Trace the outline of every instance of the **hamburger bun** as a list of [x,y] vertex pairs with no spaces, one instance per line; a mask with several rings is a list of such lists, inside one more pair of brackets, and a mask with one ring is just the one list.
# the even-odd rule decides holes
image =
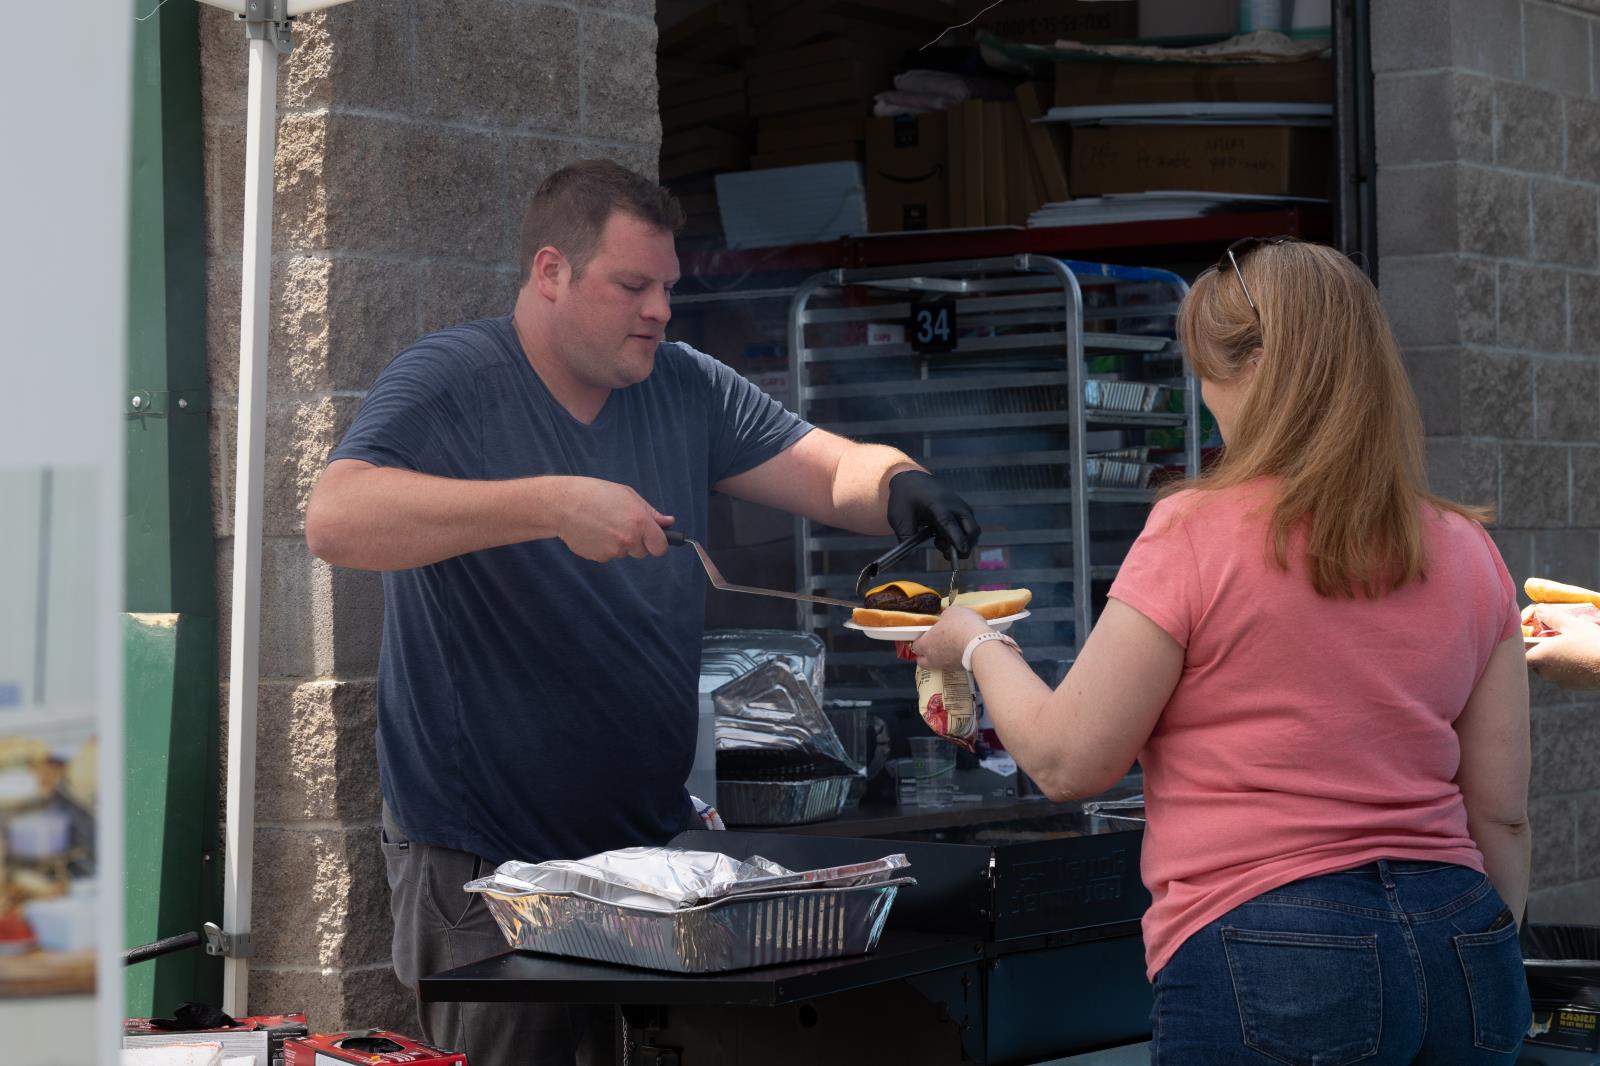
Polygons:
[[[956,597],[955,604],[975,611],[986,619],[992,620],[1018,613],[1026,608],[1031,599],[1031,591],[1026,589],[1013,589],[962,593]],[[888,627],[930,626],[937,623],[939,616],[931,614],[861,607],[853,610],[852,620],[858,625],[873,628]],[[899,586],[919,590],[926,588],[911,582],[895,582]],[[946,599],[941,601],[941,609],[949,604]],[[870,598],[878,589],[867,593]]]
[[1600,607],[1600,593],[1584,588],[1552,581],[1542,578],[1533,577],[1526,580],[1524,586],[1525,594],[1535,603],[1566,604],[1589,603]]

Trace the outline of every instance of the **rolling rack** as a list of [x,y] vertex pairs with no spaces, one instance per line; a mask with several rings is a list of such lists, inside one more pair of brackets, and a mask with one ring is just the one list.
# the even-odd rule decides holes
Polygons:
[[[814,424],[857,440],[895,445],[972,503],[984,530],[975,572],[963,575],[962,588],[1026,586],[1035,591],[1031,615],[1013,630],[1040,676],[1055,684],[1094,624],[1096,584],[1109,583],[1156,495],[1151,482],[1176,463],[1190,476],[1199,469],[1200,429],[1196,383],[1182,362],[1173,331],[1186,282],[1172,272],[1020,254],[998,258],[823,272],[801,283],[789,305],[789,351],[794,409]],[[801,591],[848,596],[863,564],[894,543],[892,537],[865,538],[800,520],[796,538],[796,571]],[[829,696],[870,700],[905,680],[883,675],[883,652],[801,604],[798,623],[829,642]],[[948,565],[932,547],[901,576],[939,588],[948,583]]]

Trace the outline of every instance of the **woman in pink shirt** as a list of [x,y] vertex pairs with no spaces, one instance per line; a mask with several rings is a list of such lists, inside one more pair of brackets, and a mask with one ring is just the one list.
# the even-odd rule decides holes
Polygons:
[[1053,691],[974,613],[952,608],[914,647],[923,661],[946,669],[968,661],[1006,748],[1053,799],[1073,799],[1102,793],[1140,760],[1148,815],[1141,872],[1154,900],[1144,919],[1148,972],[1155,989],[1152,1062],[1191,1063],[1512,1063],[1531,1014],[1516,933],[1529,882],[1529,699],[1514,587],[1476,512],[1427,491],[1419,414],[1393,336],[1371,282],[1337,250],[1282,238],[1241,242],[1196,281],[1179,314],[1179,336],[1226,443],[1216,466],[1156,506],[1111,588],[1104,612],[1063,683]]

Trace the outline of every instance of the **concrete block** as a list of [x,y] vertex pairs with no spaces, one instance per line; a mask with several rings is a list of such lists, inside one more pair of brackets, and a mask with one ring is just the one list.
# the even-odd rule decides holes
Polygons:
[[1591,91],[1591,51],[1589,37],[1591,19],[1572,11],[1542,4],[1523,4],[1523,64],[1527,82],[1555,90],[1570,96],[1587,96]]
[[242,24],[231,14],[207,5],[198,7],[198,23],[201,105],[206,118],[232,116],[242,122],[247,109],[248,73],[248,44]]
[[[325,607],[332,568],[309,553],[302,537],[271,536],[264,538],[262,553],[260,647],[259,669],[261,678],[308,678],[326,675],[324,650],[331,645],[332,619]],[[219,591],[226,602],[231,588],[231,542]],[[219,565],[223,562],[219,545]],[[219,630],[227,627],[219,622]]]
[[1498,444],[1480,441],[1469,441],[1462,444],[1460,465],[1461,487],[1460,501],[1476,506],[1489,506],[1498,510],[1500,502],[1500,456]]
[[[446,0],[413,7],[407,15],[415,22],[418,105],[422,114],[448,121],[563,132],[577,132],[579,119],[579,46],[578,13],[564,8],[499,0]],[[619,65],[652,64],[650,55],[614,53],[611,60]]]
[[214,404],[226,400],[230,402],[238,396],[238,373],[241,300],[241,273],[237,261],[220,261],[213,259],[208,266],[206,280],[206,333],[208,378]]
[[581,131],[587,136],[660,147],[661,131],[655,63],[634,58],[655,56],[658,35],[654,23],[586,11],[581,17],[580,65],[582,94]]
[[331,575],[332,644],[330,670],[343,677],[373,676],[377,674],[382,635],[384,600],[381,573],[333,567]]
[[[1591,791],[1577,797],[1575,801],[1575,844],[1578,865],[1577,876],[1585,881],[1600,877],[1600,791]],[[1599,709],[1591,706],[1584,711],[1593,719]],[[1598,779],[1590,777],[1591,784]]]
[[236,476],[236,461],[235,440],[237,417],[235,407],[213,405],[207,413],[210,448],[210,460],[213,533],[218,538],[230,536],[233,528],[235,500],[233,487]]
[[1402,347],[1452,345],[1459,341],[1460,331],[1455,312],[1455,262],[1453,257],[1441,256],[1400,257],[1385,255],[1380,274],[1380,293],[1397,341]]
[[1460,242],[1457,203],[1457,176],[1460,170],[1452,162],[1412,166],[1380,168],[1377,179],[1377,203],[1379,232],[1383,234],[1384,254],[1407,255],[1454,252]]
[[1519,575],[1528,575],[1533,571],[1534,534],[1526,530],[1516,530],[1497,527],[1490,530],[1490,535],[1497,548],[1508,571],[1514,579]]
[[1600,446],[1575,446],[1571,451],[1572,485],[1572,525],[1579,528],[1592,529],[1600,528]]
[[[1507,79],[1519,80],[1523,78],[1522,4],[1473,0],[1451,0],[1448,36],[1452,46],[1450,65]],[[1439,32],[1439,27],[1423,27],[1423,32]]]
[[1498,257],[1528,258],[1531,246],[1531,229],[1529,199],[1529,179],[1523,176],[1477,166],[1462,166],[1457,179],[1461,251]]
[[[367,390],[391,359],[416,339],[420,267],[408,262],[382,261],[344,256],[331,262],[326,296],[328,325],[325,349],[318,353],[322,359],[307,358],[296,378],[312,388],[338,390]],[[292,364],[297,354],[291,348],[289,358]]]
[[1534,529],[1567,527],[1569,516],[1569,450],[1562,446],[1505,443],[1501,447],[1501,522],[1515,528]]
[[1452,499],[1460,499],[1462,495],[1462,441],[1431,437],[1425,441],[1425,469],[1428,488],[1434,493]]
[[1534,178],[1531,182],[1533,230],[1533,257],[1538,260],[1593,270],[1600,263],[1600,246],[1597,242],[1597,202],[1594,186],[1552,179]]
[[1494,104],[1492,81],[1480,75],[1441,70],[1417,74],[1401,73],[1380,76],[1374,80],[1377,160],[1381,167],[1411,163],[1467,161],[1486,163],[1493,162]]
[[1403,0],[1403,2],[1382,2],[1371,5],[1371,62],[1375,73],[1446,67],[1451,66],[1452,50],[1449,28],[1452,3],[1447,0]]
[[[1593,589],[1600,581],[1600,534],[1591,529],[1540,530],[1534,534],[1534,569],[1529,573],[1514,575],[1519,584],[1529,576],[1538,576]],[[1594,758],[1600,761],[1600,748],[1595,748]],[[1600,717],[1596,717],[1596,728],[1600,730]],[[1600,784],[1600,775],[1590,779]]]
[[[326,465],[327,456],[337,444],[343,426],[349,422],[340,420],[337,400],[324,396],[299,402],[276,403],[269,406],[267,416],[263,527],[268,536],[303,537],[305,507],[311,492]],[[354,404],[353,398],[342,398],[346,407]]]
[[655,21],[657,7],[656,0],[588,0],[585,6],[597,9],[611,11],[620,14]]
[[1576,879],[1577,871],[1575,812],[1573,802],[1564,798],[1543,798],[1530,801],[1529,812],[1533,836],[1532,849],[1531,887],[1541,889],[1566,884]]
[[329,242],[346,252],[376,252],[475,259],[501,263],[512,245],[511,230],[501,211],[505,176],[504,157],[499,136],[443,127],[421,126],[361,115],[336,114],[328,116],[326,175]]
[[412,45],[412,23],[418,11],[410,5],[383,3],[364,10],[358,6],[346,5],[326,10],[317,16],[323,20],[323,33],[332,43],[329,74],[329,106],[370,109],[414,115],[416,66]]
[[1493,262],[1479,259],[1459,258],[1455,265],[1455,297],[1459,336],[1463,343],[1494,343],[1497,327],[1497,271]]
[[1458,436],[1461,432],[1463,353],[1458,349],[1425,349],[1404,351],[1403,358],[1422,416],[1425,433],[1430,436]]
[[1600,440],[1600,366],[1591,360],[1550,360],[1538,362],[1535,373],[1535,385],[1537,404],[1537,436],[1542,439],[1575,442],[1592,442]]
[[1592,182],[1600,179],[1600,102],[1587,99],[1567,99],[1564,110],[1566,150],[1565,174],[1575,180]]
[[1470,351],[1463,356],[1461,375],[1461,432],[1467,435],[1517,440],[1531,436],[1534,422],[1534,380],[1531,361],[1524,356],[1477,351]]
[[443,328],[478,319],[509,314],[515,302],[518,285],[513,256],[502,266],[496,268],[449,261],[435,261],[422,264],[419,292],[419,325],[424,335]]
[[1575,273],[1568,276],[1568,293],[1570,326],[1569,347],[1574,352],[1591,355],[1600,354],[1600,277]]
[[207,120],[202,126],[202,163],[205,200],[206,252],[214,269],[224,259],[237,268],[242,248],[245,128],[241,120]]
[[[333,160],[330,155],[329,127],[334,118],[326,112],[285,114],[280,118],[275,153],[276,169],[273,243],[275,252],[321,250],[335,246],[329,227],[330,204],[335,191],[330,185]],[[361,195],[358,190],[338,186],[336,194],[342,197]]]
[[313,1031],[334,1032],[367,1027],[385,1028],[408,1034],[420,1034],[413,993],[398,981],[389,963],[332,970],[313,967],[252,967],[249,986],[249,1012],[264,1013],[285,1009],[285,1004],[305,1008]]
[[1600,877],[1543,890],[1537,893],[1530,893],[1527,912],[1529,920],[1543,924],[1600,925]]
[[1563,153],[1563,118],[1561,98],[1554,92],[1512,82],[1496,82],[1496,163],[1513,169],[1553,174],[1561,171]]
[[257,816],[263,824],[283,825],[302,821],[359,823],[364,825],[378,822],[381,806],[375,745],[376,713],[376,681],[319,680],[307,683],[275,682],[261,685],[258,711]]
[[1566,278],[1561,270],[1501,263],[1498,276],[1498,341],[1501,346],[1539,352],[1565,352],[1567,348]]
[[390,958],[393,932],[388,903],[389,893],[377,826],[369,824],[343,829],[258,827],[256,835],[253,921],[257,962],[279,965],[337,967],[379,963]]

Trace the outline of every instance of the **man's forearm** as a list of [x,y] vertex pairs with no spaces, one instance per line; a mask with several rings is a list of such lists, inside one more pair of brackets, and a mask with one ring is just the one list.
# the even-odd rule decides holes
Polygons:
[[886,534],[892,532],[887,519],[888,486],[891,479],[902,471],[924,469],[900,451],[884,445],[854,444],[841,454],[833,481],[832,502],[835,513],[834,525],[863,534]]
[[1486,875],[1520,922],[1523,916],[1528,896],[1531,859],[1531,830],[1528,821],[1512,824],[1475,819],[1469,814],[1469,833],[1484,857]]
[[359,470],[329,471],[313,493],[307,512],[307,541],[312,553],[337,566],[384,571],[418,567],[473,551],[557,535],[556,516],[562,513],[561,499],[573,478],[540,477],[495,481],[472,481],[438,477],[395,468],[372,467]]

